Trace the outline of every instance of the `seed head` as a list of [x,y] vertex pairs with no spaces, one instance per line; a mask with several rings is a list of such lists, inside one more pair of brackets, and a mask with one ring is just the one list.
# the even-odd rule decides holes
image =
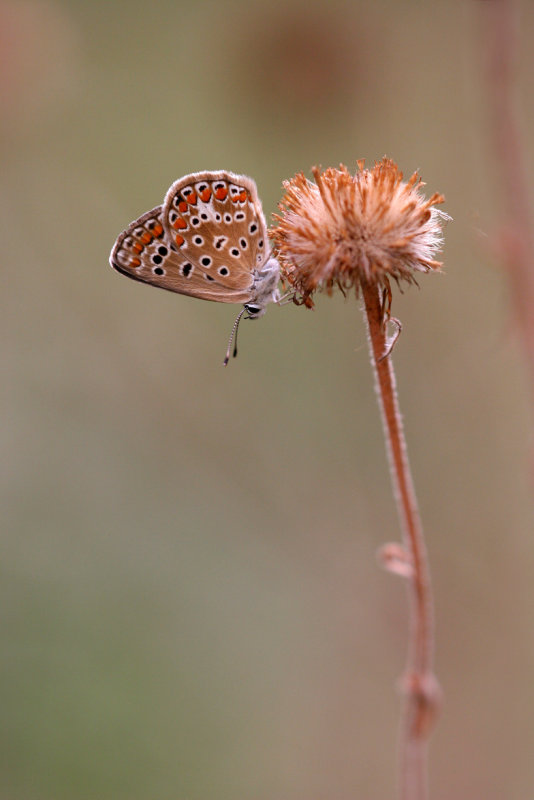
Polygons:
[[318,289],[325,289],[330,295],[335,285],[343,291],[355,287],[357,294],[363,282],[389,289],[389,281],[415,283],[417,274],[439,269],[443,265],[433,257],[442,246],[442,223],[449,216],[433,207],[444,201],[443,196],[435,192],[428,200],[422,193],[423,183],[416,172],[405,182],[398,166],[390,159],[384,158],[371,169],[365,169],[363,160],[358,162],[358,171],[353,176],[344,165],[321,172],[317,167],[313,168],[315,184],[300,173],[284,184],[286,192],[279,206],[281,213],[275,215],[278,225],[271,232],[282,268],[282,276],[308,307],[313,307],[312,294]]

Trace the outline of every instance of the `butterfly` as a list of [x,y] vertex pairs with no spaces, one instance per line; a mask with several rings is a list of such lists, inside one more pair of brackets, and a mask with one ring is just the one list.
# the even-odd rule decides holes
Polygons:
[[[188,174],[174,182],[168,190],[163,203],[134,220],[117,238],[110,255],[110,264],[117,271],[133,279],[181,294],[212,301],[244,304],[232,330],[224,364],[228,364],[232,341],[237,341],[237,328],[244,313],[249,320],[263,316],[269,303],[281,301],[279,290],[280,266],[270,250],[266,223],[254,180],[249,177],[221,170]],[[238,354],[235,343],[233,355]]]

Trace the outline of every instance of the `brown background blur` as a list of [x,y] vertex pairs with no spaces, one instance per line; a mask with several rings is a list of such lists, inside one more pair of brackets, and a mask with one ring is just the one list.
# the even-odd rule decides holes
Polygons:
[[[306,800],[393,797],[399,703],[393,686],[404,665],[406,642],[405,586],[376,566],[377,547],[399,537],[361,316],[355,299],[318,297],[316,310],[271,307],[263,321],[241,326],[239,358],[225,370],[220,365],[237,308],[183,298],[126,280],[107,266],[113,239],[135,216],[161,202],[171,181],[190,171],[225,168],[255,177],[268,219],[281,195],[281,182],[298,170],[390,156],[409,174],[419,168],[430,192],[443,191],[453,222],[446,228],[445,273],[421,278],[421,288],[395,294],[393,311],[405,324],[394,358],[412,463],[431,558],[437,605],[437,669],[447,701],[431,747],[431,797],[524,800],[534,793],[534,561],[531,393],[514,331],[505,277],[490,255],[490,240],[502,209],[498,173],[488,141],[482,65],[482,2],[427,2],[250,2],[104,2],[17,0],[0,3],[2,326],[2,464],[0,797],[4,800],[187,798],[191,800]],[[534,7],[523,3],[518,92],[526,143],[533,142]]]

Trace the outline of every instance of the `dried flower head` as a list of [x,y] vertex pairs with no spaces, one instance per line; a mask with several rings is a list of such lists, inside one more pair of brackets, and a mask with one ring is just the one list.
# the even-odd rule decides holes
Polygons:
[[315,183],[307,180],[302,172],[284,183],[286,193],[279,206],[282,215],[275,215],[279,225],[270,232],[277,248],[283,276],[308,307],[314,305],[310,297],[316,289],[325,289],[329,294],[336,285],[343,291],[355,287],[357,293],[364,282],[389,289],[390,278],[400,282],[415,282],[415,274],[439,269],[442,263],[433,259],[442,244],[441,224],[449,216],[433,207],[445,199],[437,192],[427,200],[421,190],[424,185],[416,172],[405,183],[401,171],[391,159],[384,158],[371,169],[364,169],[364,162],[358,162],[358,172],[353,176],[343,164],[338,169],[330,168],[322,172],[317,168],[313,169]]

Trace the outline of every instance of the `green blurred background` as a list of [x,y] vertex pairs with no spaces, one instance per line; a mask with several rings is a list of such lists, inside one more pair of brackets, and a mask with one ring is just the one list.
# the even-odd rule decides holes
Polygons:
[[[116,236],[132,219],[160,202],[173,179],[192,171],[223,168],[254,176],[269,218],[282,194],[281,181],[300,170],[392,156],[407,174],[419,168],[430,192],[443,191],[453,221],[446,230],[445,272],[394,298],[393,311],[405,324],[395,360],[412,464],[430,551],[437,606],[437,669],[447,701],[431,747],[431,797],[522,800],[533,795],[534,560],[531,393],[513,325],[505,277],[491,257],[490,244],[502,208],[498,172],[489,144],[482,55],[482,2],[347,2],[275,1],[109,2],[14,0],[0,2],[1,214],[3,256],[2,477],[0,798],[10,800],[187,798],[191,800],[305,800],[393,797],[399,704],[394,687],[406,659],[406,606],[403,582],[378,569],[375,552],[399,535],[361,316],[355,299],[319,297],[315,310],[271,307],[264,320],[241,327],[239,358],[223,370],[221,362],[236,310],[151,289],[112,272],[107,259]],[[518,93],[527,143],[533,139],[534,8],[523,3]]]

